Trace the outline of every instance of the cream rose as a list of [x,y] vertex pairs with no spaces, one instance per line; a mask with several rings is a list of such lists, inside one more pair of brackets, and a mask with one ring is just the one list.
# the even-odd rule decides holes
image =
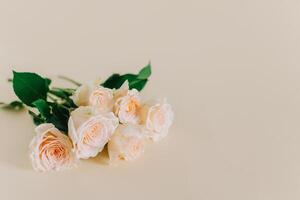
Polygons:
[[69,135],[74,145],[76,154],[78,158],[86,159],[90,157],[95,157],[98,153],[102,151],[103,148],[110,138],[114,132],[119,123],[117,118],[111,113],[99,114],[93,115],[93,111],[91,107],[79,107],[71,113],[68,124],[69,130]]
[[139,114],[140,114],[141,104],[141,98],[139,92],[135,89],[129,90],[128,87],[128,82],[125,82],[121,88],[115,92],[114,96],[115,96],[114,112],[116,116],[118,116],[120,122],[123,123],[132,123],[134,124],[139,123],[140,119]]
[[79,87],[75,92],[71,98],[77,106],[92,106],[94,110],[100,113],[113,111],[112,110],[114,102],[113,96],[113,92],[111,89],[102,87],[98,83],[89,84],[85,84]]
[[32,163],[33,168],[37,171],[42,171],[40,172],[55,170],[53,171],[63,170],[61,169],[71,168],[76,162],[76,157],[74,153],[72,143],[70,139],[65,135],[60,132],[57,128],[55,128],[53,124],[40,124],[35,130],[37,134],[32,140],[30,146],[31,155],[30,156]]
[[145,145],[143,137],[140,129],[137,125],[127,124],[125,125],[121,124],[116,130],[116,131],[109,142],[108,143],[108,152],[110,160],[112,163],[116,161],[121,160],[131,161],[137,159],[144,151],[144,147]]
[[143,124],[145,128],[145,132],[148,138],[152,139],[154,141],[158,141],[165,137],[168,133],[169,129],[172,124],[174,116],[174,114],[170,104],[167,103],[166,99],[164,99],[164,100],[153,103],[143,105],[141,113],[141,124]]

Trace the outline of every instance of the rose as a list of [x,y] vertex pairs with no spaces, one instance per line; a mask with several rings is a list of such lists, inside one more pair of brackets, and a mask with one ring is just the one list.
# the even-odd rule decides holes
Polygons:
[[86,159],[90,157],[94,157],[100,152],[101,152],[105,145],[106,144],[118,125],[118,120],[113,113],[97,114],[93,116],[93,111],[91,107],[80,107],[71,112],[68,125],[69,129],[69,135],[74,145],[76,154],[78,158]]
[[118,160],[122,160],[131,161],[137,159],[144,151],[144,146],[145,146],[143,137],[140,129],[137,125],[127,124],[125,125],[121,124],[116,130],[116,131],[113,135],[108,143],[108,150],[110,161],[113,162]]
[[111,89],[105,88],[101,86],[99,86],[95,88],[90,95],[89,99],[90,105],[94,107],[99,112],[107,112],[112,110],[113,104],[113,93]]
[[128,82],[125,82],[121,88],[120,89],[116,91],[114,95],[116,100],[114,106],[114,112],[116,116],[118,116],[120,122],[123,123],[134,123],[134,124],[138,123],[140,119],[139,116],[141,105],[141,100],[139,92],[135,89],[129,90],[128,87]]
[[33,168],[37,171],[41,171],[41,172],[54,170],[56,171],[73,167],[76,161],[76,157],[72,148],[72,144],[70,140],[67,136],[63,134],[56,128],[55,128],[53,124],[40,124],[35,130],[37,134],[32,140],[30,146],[31,155],[30,156],[32,163]]
[[138,123],[140,119],[139,116],[141,105],[139,92],[137,90],[133,89],[134,90],[129,90],[126,95],[117,99],[114,106],[114,112],[119,119],[121,123]]
[[145,132],[148,138],[152,139],[154,141],[158,141],[165,137],[168,133],[169,129],[172,124],[174,116],[174,114],[170,104],[167,103],[166,99],[165,98],[164,100],[153,103],[143,105],[141,112],[141,124],[143,124],[145,128]]
[[77,106],[92,106],[94,110],[98,112],[99,113],[104,112],[108,112],[112,111],[113,103],[113,92],[111,89],[102,87],[97,83],[94,84],[85,84],[79,87],[75,92],[71,98]]

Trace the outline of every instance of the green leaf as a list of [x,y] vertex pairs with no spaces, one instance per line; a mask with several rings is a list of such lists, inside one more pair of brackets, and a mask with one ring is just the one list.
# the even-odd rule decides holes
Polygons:
[[48,81],[51,79],[45,79],[38,75],[38,74],[26,72],[17,72],[13,71],[14,76],[13,79],[13,88],[15,93],[22,102],[29,106],[32,106],[32,103],[37,100],[40,99],[46,100],[47,96],[47,92],[49,91],[49,86],[50,82]]
[[53,103],[51,106],[52,108],[52,113],[49,119],[48,117],[48,123],[51,123],[55,125],[55,127],[62,131],[66,133],[68,132],[68,124],[69,116],[70,114],[68,109],[61,105]]
[[120,75],[120,79],[117,85],[116,86],[117,89],[121,87],[126,80],[128,81],[130,87],[131,82],[135,82],[133,81],[137,80],[137,75],[131,74],[126,74],[121,76]]
[[150,77],[151,73],[151,63],[150,63],[142,69],[140,71],[137,78],[140,79],[148,79]]
[[121,87],[123,83],[127,80],[129,84],[129,88],[132,89],[134,88],[140,91],[144,88],[151,74],[151,63],[150,63],[142,69],[140,71],[138,74],[123,74],[125,75],[115,74],[111,75],[105,82],[101,84],[102,86],[113,89],[117,89]]
[[32,103],[38,110],[43,118],[47,119],[49,118],[51,114],[50,112],[50,108],[48,104],[45,100],[41,99],[39,99],[37,100]]
[[112,74],[105,82],[101,84],[103,87],[110,88],[110,89],[117,88],[116,85],[117,87],[121,78],[120,74]]
[[68,130],[68,122],[70,115],[70,111],[72,108],[65,106],[66,105],[51,102],[47,102],[43,100],[39,99],[32,104],[37,108],[40,113],[38,114],[35,113],[31,111],[29,111],[29,113],[33,118],[34,123],[37,125],[44,123],[51,123],[57,128],[67,134]]
[[33,112],[29,110],[28,113],[32,116],[34,124],[37,126],[46,122],[45,119],[44,120],[40,114],[38,115]]
[[45,78],[46,84],[46,85],[50,86],[50,85],[52,81],[51,79],[47,78]]
[[131,82],[136,80],[137,79],[137,75],[133,74],[125,74],[121,76],[121,82],[122,82],[120,86],[121,87],[123,83],[127,80],[129,81],[127,82]]
[[22,102],[18,101],[14,101],[8,104],[0,102],[0,107],[4,109],[19,111],[25,108],[24,107],[24,106]]
[[138,89],[136,90],[141,91],[145,86],[148,80],[147,79],[143,80],[138,80],[140,79],[136,80],[132,82],[129,83],[129,88],[132,89]]

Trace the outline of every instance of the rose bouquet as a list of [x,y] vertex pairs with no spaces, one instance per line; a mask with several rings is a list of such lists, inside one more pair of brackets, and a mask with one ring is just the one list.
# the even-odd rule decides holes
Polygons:
[[48,78],[44,78],[35,73],[23,72],[13,72],[13,79],[8,80],[12,82],[14,91],[20,101],[14,101],[8,104],[0,103],[1,107],[8,109],[20,110],[26,108],[37,126],[35,130],[36,134],[30,144],[30,156],[33,168],[38,171],[44,171],[61,170],[75,166],[80,159],[86,159],[97,156],[104,148],[107,148],[110,164],[120,160],[131,161],[136,159],[143,153],[146,140],[158,141],[166,136],[173,120],[173,112],[171,106],[167,103],[166,99],[146,102],[142,101],[140,93],[148,81],[151,74],[151,66],[150,63],[138,72],[138,74],[113,74],[106,80],[102,82],[98,80],[91,83],[82,84],[65,77],[61,77],[75,84],[75,88],[59,88],[51,86],[51,80]]

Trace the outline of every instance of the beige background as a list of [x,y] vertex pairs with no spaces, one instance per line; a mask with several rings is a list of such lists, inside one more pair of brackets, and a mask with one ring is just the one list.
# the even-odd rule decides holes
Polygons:
[[[100,76],[104,78],[113,72],[136,72],[151,59],[153,66],[153,75],[149,84],[143,93],[145,98],[151,98],[167,96],[176,113],[176,120],[168,137],[160,143],[148,145],[145,155],[136,162],[122,164],[117,167],[109,167],[98,158],[82,162],[77,169],[58,173],[39,174],[33,171],[28,158],[27,147],[33,135],[33,125],[28,115],[0,111],[0,199],[74,199],[149,199],[259,200],[300,199],[300,193],[300,50],[300,0],[187,0],[183,1],[159,0],[143,1],[139,0],[119,1],[32,1],[0,0],[0,100],[7,101],[15,98],[6,79],[11,76],[11,70],[34,71],[52,78],[59,74],[66,74],[83,82]],[[63,82],[55,80],[54,84],[66,86]]]

